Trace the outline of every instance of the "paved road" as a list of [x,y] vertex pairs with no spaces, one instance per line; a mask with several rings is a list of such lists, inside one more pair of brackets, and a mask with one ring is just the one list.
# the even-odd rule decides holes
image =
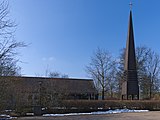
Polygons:
[[18,120],[160,120],[160,111],[155,111],[157,112],[153,112],[137,113],[126,113],[114,114],[98,115],[87,115],[73,116],[57,117],[26,117],[18,118]]

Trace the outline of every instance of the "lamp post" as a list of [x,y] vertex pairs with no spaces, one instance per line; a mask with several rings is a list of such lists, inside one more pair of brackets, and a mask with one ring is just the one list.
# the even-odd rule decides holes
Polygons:
[[141,93],[140,84],[139,85],[139,100],[141,99],[140,96],[141,98]]
[[39,81],[39,105],[42,106],[41,99],[41,89],[42,83],[43,82]]

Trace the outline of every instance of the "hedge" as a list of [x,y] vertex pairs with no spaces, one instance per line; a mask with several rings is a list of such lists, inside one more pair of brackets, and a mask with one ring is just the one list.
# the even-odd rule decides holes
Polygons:
[[100,110],[117,109],[125,109],[123,108],[132,109],[139,109],[156,110],[160,110],[160,101],[150,100],[140,101],[142,100],[135,100],[131,101],[125,100],[66,100],[61,103],[60,107],[67,109],[82,109],[87,110],[85,109],[92,110]]
[[160,101],[150,100],[132,100],[63,100],[65,101],[61,101],[61,103],[56,106],[53,106],[49,108],[42,112],[45,113],[58,113],[56,114],[65,113],[70,113],[87,112],[102,111],[118,109],[134,109],[145,110],[156,111],[160,110]]

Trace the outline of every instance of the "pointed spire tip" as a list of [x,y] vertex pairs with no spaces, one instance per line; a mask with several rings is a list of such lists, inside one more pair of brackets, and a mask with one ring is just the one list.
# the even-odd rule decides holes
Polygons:
[[131,0],[129,4],[130,8],[130,11],[132,11],[132,7],[133,5]]

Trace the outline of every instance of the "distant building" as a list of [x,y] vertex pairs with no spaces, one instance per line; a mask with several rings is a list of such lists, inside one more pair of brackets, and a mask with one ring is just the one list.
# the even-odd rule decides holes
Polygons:
[[11,104],[13,107],[18,105],[23,106],[35,106],[39,105],[44,106],[51,106],[55,105],[57,101],[62,100],[79,100],[83,99],[88,100],[93,100],[98,99],[98,93],[94,85],[93,80],[87,79],[80,79],[60,78],[54,78],[34,77],[2,77],[1,75],[0,80],[0,84],[1,82],[0,89],[0,94],[1,96],[0,101],[1,103],[6,102],[9,108]]

